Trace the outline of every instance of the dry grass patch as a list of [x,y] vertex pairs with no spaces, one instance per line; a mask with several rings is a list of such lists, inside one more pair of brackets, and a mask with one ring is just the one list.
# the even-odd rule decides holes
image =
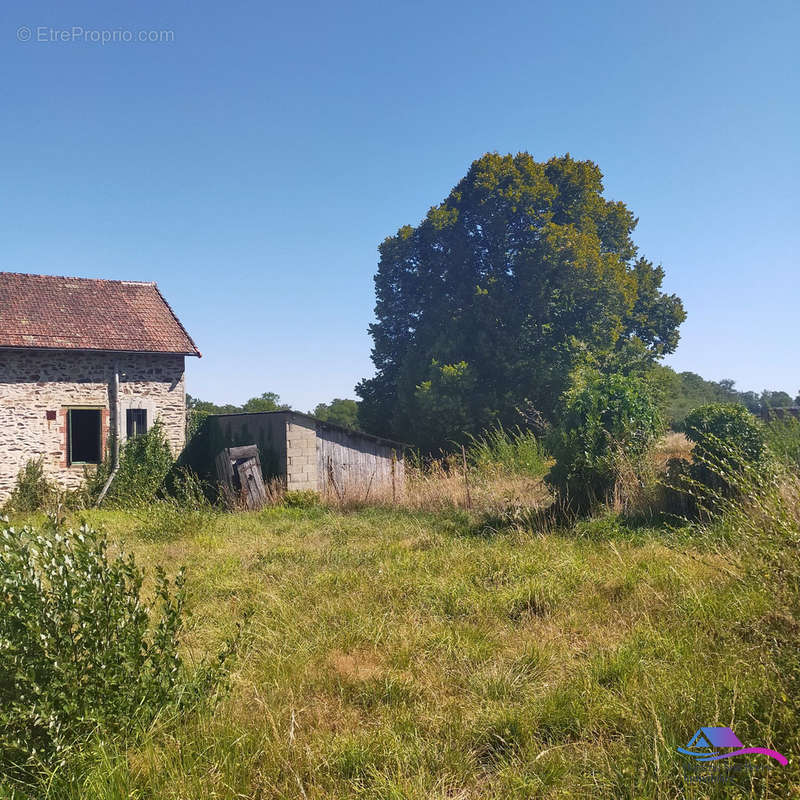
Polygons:
[[664,472],[668,461],[675,458],[691,461],[692,455],[693,443],[682,433],[670,432],[661,439],[654,450],[654,465],[659,472]]
[[382,674],[381,662],[373,652],[363,650],[347,653],[337,650],[333,650],[328,657],[328,662],[331,668],[341,677],[351,680],[364,681],[378,676]]

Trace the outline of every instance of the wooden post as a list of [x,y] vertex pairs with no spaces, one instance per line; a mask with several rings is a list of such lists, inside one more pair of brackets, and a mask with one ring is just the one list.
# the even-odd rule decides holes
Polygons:
[[397,458],[395,449],[392,449],[391,471],[392,489],[393,505],[396,505],[396,466]]
[[462,462],[464,474],[464,479],[466,492],[466,496],[467,508],[470,509],[472,508],[467,465],[466,454],[464,445],[462,444],[461,448],[462,454]]

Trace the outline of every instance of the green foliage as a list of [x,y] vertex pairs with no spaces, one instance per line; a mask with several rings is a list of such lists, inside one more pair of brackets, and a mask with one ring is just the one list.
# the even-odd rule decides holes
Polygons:
[[[193,564],[187,601],[193,653],[212,650],[246,608],[255,630],[227,701],[191,714],[163,713],[135,743],[111,734],[81,748],[80,767],[71,768],[67,787],[55,776],[48,797],[62,799],[253,797],[440,797],[450,785],[475,797],[782,798],[796,796],[797,765],[726,774],[708,765],[704,784],[686,782],[683,757],[674,750],[688,740],[700,723],[732,726],[743,742],[773,747],[790,757],[799,750],[800,673],[797,643],[798,533],[796,518],[798,488],[764,476],[764,487],[722,518],[691,525],[645,527],[610,513],[570,528],[472,535],[472,516],[371,508],[342,515],[330,509],[316,514],[278,507],[259,513],[218,515],[211,534],[166,547],[136,541],[137,554]],[[93,514],[113,531],[130,533],[130,513],[104,510]],[[353,722],[366,720],[369,729],[355,731]]]
[[793,402],[791,396],[786,392],[781,390],[777,391],[765,390],[761,393],[760,400],[760,405],[762,410],[767,409],[792,407]]
[[681,429],[686,416],[695,408],[714,403],[739,403],[757,416],[761,415],[766,409],[788,407],[793,404],[790,395],[782,391],[763,390],[760,394],[752,391],[737,391],[734,380],[726,379],[718,381],[705,380],[700,375],[690,372],[677,373],[670,368],[662,365],[654,365],[647,375],[659,397],[659,403],[665,419],[676,429]]
[[[159,493],[174,463],[174,457],[161,424],[157,422],[145,434],[129,439],[121,449],[119,468],[103,503],[109,507],[134,507],[152,502]],[[94,486],[102,485],[107,477],[111,468],[111,459],[107,458],[98,469]]]
[[283,503],[286,507],[293,508],[312,508],[320,505],[320,499],[318,493],[312,490],[291,490],[285,492],[283,496]]
[[473,466],[486,475],[492,475],[499,467],[512,474],[530,475],[535,477],[544,475],[548,468],[549,457],[543,444],[531,431],[518,428],[507,431],[501,425],[485,432],[479,436],[470,438],[466,451],[468,460]]
[[419,227],[405,226],[382,243],[376,283],[376,323],[371,328],[376,376],[359,383],[361,423],[369,430],[434,449],[463,432],[475,434],[498,423],[515,425],[522,406],[533,407],[552,420],[558,400],[578,365],[609,371],[640,371],[677,347],[678,327],[685,317],[680,299],[662,292],[663,270],[638,255],[631,236],[637,220],[625,204],[604,199],[601,170],[593,163],[564,156],[540,164],[527,153],[503,156],[489,153],[477,160],[443,203],[431,209]]
[[684,425],[686,436],[694,443],[693,462],[689,470],[691,480],[713,491],[725,493],[736,491],[736,476],[745,474],[748,468],[756,468],[763,462],[766,455],[766,441],[763,426],[742,405],[718,403],[702,406],[692,411],[686,418]]
[[13,491],[5,506],[6,510],[20,512],[32,512],[45,508],[58,491],[44,474],[43,459],[29,459],[18,475]]
[[800,419],[788,415],[788,417],[772,419],[765,426],[764,431],[768,447],[773,454],[786,464],[796,470],[800,470]]
[[280,398],[278,394],[273,392],[265,392],[260,395],[249,399],[241,406],[229,404],[218,405],[209,401],[204,401],[187,394],[186,398],[187,408],[190,412],[208,415],[213,414],[245,413],[284,410],[289,410],[290,406],[279,402]]
[[243,408],[230,404],[219,405],[209,401],[205,401],[195,397],[187,393],[186,400],[187,410],[204,414],[220,414],[241,412]]
[[673,381],[667,394],[666,403],[668,421],[674,426],[680,428],[689,412],[701,406],[713,403],[739,403],[742,395],[734,389],[734,381],[726,379],[718,382],[705,380],[700,375],[690,372],[674,373],[669,367],[659,367],[664,373],[673,375]]
[[290,406],[279,403],[279,395],[273,392],[265,392],[259,396],[251,398],[244,403],[241,410],[248,413],[257,412],[265,412],[281,410],[288,410]]
[[651,447],[663,428],[650,385],[641,379],[613,374],[593,376],[565,394],[562,424],[551,434],[551,449],[556,461],[546,479],[556,490],[562,503],[577,512],[584,512],[597,503],[608,500],[619,478],[623,458],[635,468]]
[[211,412],[199,409],[187,408],[186,441],[188,446],[194,438],[203,427],[206,419]]
[[196,537],[207,530],[219,512],[208,499],[212,488],[200,479],[191,469],[180,466],[174,466],[167,475],[165,481],[155,497],[148,502],[134,504],[132,508],[137,521],[136,534],[146,541],[168,541],[184,536]]
[[321,420],[329,422],[353,429],[357,429],[359,424],[358,417],[358,402],[351,399],[334,398],[330,403],[320,403],[311,411],[311,415]]
[[137,521],[134,532],[144,541],[171,541],[181,537],[197,537],[208,529],[217,513],[207,500],[204,505],[192,507],[185,505],[173,498],[159,498],[149,503],[140,505],[134,508],[133,513]]
[[714,403],[695,409],[686,418],[684,425],[686,436],[695,444],[692,453],[692,463],[685,471],[683,482],[689,489],[697,510],[716,513],[722,498],[743,494],[757,476],[767,454],[764,426],[743,406],[727,403]]
[[474,372],[465,361],[454,364],[441,364],[433,359],[426,373],[426,379],[417,386],[413,398],[415,417],[414,440],[423,450],[432,451],[447,444],[460,441],[473,430],[474,422],[473,408],[478,397]]
[[[708,470],[717,473],[713,484],[734,487],[735,491],[714,492],[712,512],[694,526],[694,533],[730,543],[736,554],[732,561],[741,572],[741,582],[765,598],[768,612],[749,621],[738,623],[744,640],[766,666],[766,674],[781,696],[774,719],[769,713],[774,742],[781,742],[786,753],[797,739],[797,717],[800,712],[800,650],[797,646],[797,621],[800,616],[800,477],[796,470],[779,463],[740,462],[733,466],[729,457],[706,463]],[[741,434],[738,423],[731,423],[737,437],[750,441],[749,450],[751,458],[758,455],[758,435],[751,431]],[[775,796],[789,795],[793,792],[776,790]],[[735,456],[741,460],[741,452],[737,450]]]
[[20,778],[63,763],[72,748],[99,731],[124,735],[133,726],[144,726],[162,707],[176,701],[189,684],[177,649],[183,614],[184,577],[181,569],[171,585],[162,569],[157,569],[153,602],[144,602],[140,594],[144,576],[131,555],[109,557],[107,537],[84,525],[77,533],[52,528],[38,533],[30,528],[4,527],[0,536],[0,683],[0,771]]

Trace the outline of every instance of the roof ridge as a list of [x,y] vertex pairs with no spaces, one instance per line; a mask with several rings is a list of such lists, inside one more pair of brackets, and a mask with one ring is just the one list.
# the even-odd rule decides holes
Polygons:
[[130,285],[135,285],[156,286],[156,281],[138,281],[119,279],[97,278],[90,278],[78,276],[58,275],[35,273],[18,272],[5,270],[0,270],[0,276],[6,275],[33,278],[54,279],[106,283],[114,283]]

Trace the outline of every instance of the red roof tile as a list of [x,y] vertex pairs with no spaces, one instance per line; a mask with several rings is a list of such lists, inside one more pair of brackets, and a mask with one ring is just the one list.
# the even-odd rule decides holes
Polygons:
[[0,347],[66,349],[167,353],[201,356],[194,343],[154,283],[88,279],[0,272]]

